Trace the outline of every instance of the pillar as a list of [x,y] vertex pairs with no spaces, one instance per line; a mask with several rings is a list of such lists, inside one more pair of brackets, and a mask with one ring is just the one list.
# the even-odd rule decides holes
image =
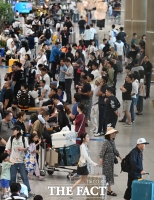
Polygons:
[[125,20],[125,6],[126,0],[121,0],[121,19],[120,23],[123,27],[124,26]]
[[137,44],[141,39],[142,35],[146,33],[146,24],[147,6],[147,0],[126,0],[125,7],[125,31],[128,35],[127,42],[129,45],[132,38],[133,33],[137,33],[138,37]]
[[150,60],[150,61],[153,65],[154,67],[154,23],[153,21],[154,17],[154,13],[153,9],[154,5],[154,0],[148,0],[147,5],[147,19],[146,34],[146,55],[148,55]]

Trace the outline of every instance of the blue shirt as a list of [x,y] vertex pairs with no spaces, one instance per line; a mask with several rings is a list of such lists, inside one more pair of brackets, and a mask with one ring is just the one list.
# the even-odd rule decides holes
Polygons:
[[55,58],[56,56],[60,56],[62,52],[55,46],[53,46],[50,54],[50,57],[49,61],[52,62],[52,61],[56,62]]
[[72,110],[72,114],[75,116],[78,114],[77,107],[80,102],[77,102],[73,105]]
[[61,72],[61,70],[66,72],[67,70],[67,69],[66,65],[62,65],[64,66],[60,66],[59,80],[61,82],[65,82],[65,74]]
[[28,36],[28,41],[29,47],[30,49],[34,49],[35,45],[34,37],[31,35]]

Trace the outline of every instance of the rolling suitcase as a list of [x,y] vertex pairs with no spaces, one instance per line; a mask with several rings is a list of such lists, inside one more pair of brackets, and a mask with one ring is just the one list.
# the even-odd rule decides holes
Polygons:
[[9,66],[11,67],[15,61],[18,61],[19,63],[19,59],[9,59]]
[[49,166],[56,166],[54,165],[58,164],[58,154],[55,150],[50,148],[50,150],[49,148],[46,152],[46,162],[48,165]]
[[70,32],[70,42],[71,44],[76,43],[76,36],[75,32]]
[[40,171],[40,175],[43,176],[45,176],[45,172],[44,168],[45,166],[45,162],[46,148],[46,142],[44,139],[39,147],[39,153],[40,151],[38,162],[39,167]]
[[58,151],[58,164],[61,166],[65,166],[64,159],[64,148],[59,148]]
[[74,144],[76,145],[74,145],[64,148],[64,152],[65,164],[67,166],[72,166],[77,164],[79,160],[80,156],[80,145]]
[[76,144],[76,136],[75,132],[69,131],[60,131],[62,132],[58,132],[51,135],[52,145],[53,148],[57,148],[66,147]]
[[[135,200],[153,200],[154,198],[154,181],[139,179],[138,180],[134,180],[132,183],[132,198],[130,199]],[[149,180],[149,175],[148,178]]]
[[[96,170],[100,171],[101,170],[102,172],[102,168],[100,167],[94,167],[94,174],[89,174],[87,178],[86,186],[88,189],[89,193],[87,193],[87,197],[86,200],[105,200],[106,189],[107,187],[106,178],[105,176],[100,174],[100,172],[96,174]],[[90,193],[91,189],[93,191],[93,194],[92,194]],[[92,195],[95,194],[97,194],[97,197],[96,195]],[[95,169],[96,168],[98,169]]]

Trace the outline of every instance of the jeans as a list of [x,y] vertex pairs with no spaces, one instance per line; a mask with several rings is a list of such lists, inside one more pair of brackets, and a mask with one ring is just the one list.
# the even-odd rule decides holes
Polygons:
[[65,89],[67,97],[67,101],[70,105],[72,102],[71,90],[72,80],[72,79],[65,79]]
[[99,115],[99,122],[98,133],[101,133],[103,128],[103,131],[106,131],[106,127],[105,123],[106,125],[105,120],[105,105],[99,104],[98,103]]
[[16,183],[16,179],[18,170],[19,168],[19,172],[21,176],[21,178],[23,182],[27,187],[29,192],[31,191],[28,178],[24,163],[14,163],[16,164],[12,165],[10,170],[11,178],[10,183]]
[[137,111],[140,113],[142,113],[143,109],[143,96],[139,96],[137,104]]

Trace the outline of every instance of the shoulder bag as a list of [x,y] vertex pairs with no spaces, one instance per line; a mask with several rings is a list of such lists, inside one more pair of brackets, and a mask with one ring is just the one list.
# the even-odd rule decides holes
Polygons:
[[78,137],[78,133],[79,133],[83,124],[85,117],[85,115],[83,115],[83,119],[81,124],[77,132],[75,132],[76,136],[77,137]]

